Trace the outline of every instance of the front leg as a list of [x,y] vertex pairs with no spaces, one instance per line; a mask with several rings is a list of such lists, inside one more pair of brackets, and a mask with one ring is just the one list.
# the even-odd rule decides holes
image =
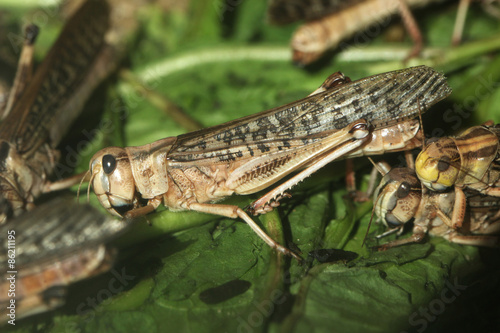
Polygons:
[[[350,198],[355,202],[363,202],[370,201],[373,193],[377,185],[376,184],[378,178],[379,172],[378,168],[374,165],[371,171],[366,191],[358,191],[356,187],[356,174],[354,168],[353,159],[347,159],[345,165],[346,163],[346,177],[345,179],[347,192]],[[386,173],[391,169],[388,166]],[[376,165],[378,165],[386,162],[380,162]],[[374,162],[370,159],[372,163]]]
[[158,208],[162,201],[162,198],[163,197],[159,196],[149,200],[148,201],[147,205],[138,207],[131,210],[130,210],[124,214],[124,218],[129,219],[131,219],[146,215],[152,212]]
[[52,182],[47,180],[44,184],[42,191],[44,193],[66,189],[72,186],[81,183],[90,181],[90,176],[88,170],[75,175]]
[[396,247],[408,244],[421,242],[425,237],[426,233],[422,232],[416,232],[411,235],[411,236],[407,238],[394,240],[382,245],[375,247],[376,250],[380,251],[384,251],[390,248]]
[[[413,229],[412,235],[409,237],[404,239],[400,239],[394,240],[374,248],[379,251],[384,251],[390,248],[404,245],[412,243],[419,243],[424,239],[428,232],[430,220],[426,219],[424,220],[418,220],[413,223],[415,223]],[[401,225],[400,232],[402,232],[404,228]]]
[[437,211],[438,216],[446,225],[455,230],[461,228],[466,214],[467,200],[465,195],[462,189],[456,186],[455,187],[455,199],[451,219],[439,209]]
[[293,196],[289,193],[286,192],[279,195],[274,199],[263,206],[258,209],[260,210],[255,210],[250,206],[249,206],[244,210],[246,210],[250,213],[255,216],[264,214],[268,213],[272,211],[276,208],[280,206],[280,201],[285,198],[290,198]]

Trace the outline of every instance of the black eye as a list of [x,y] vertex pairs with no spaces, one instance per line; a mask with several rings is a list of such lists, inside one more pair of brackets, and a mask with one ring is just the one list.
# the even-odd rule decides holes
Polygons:
[[442,172],[447,170],[449,168],[450,164],[450,159],[448,156],[444,156],[444,157],[440,159],[437,165],[438,171]]
[[115,157],[109,154],[103,156],[102,161],[103,169],[106,174],[110,174],[115,170],[116,166],[116,161]]
[[397,199],[398,198],[405,198],[409,193],[411,189],[410,185],[406,182],[402,182],[400,186],[398,188],[396,192]]

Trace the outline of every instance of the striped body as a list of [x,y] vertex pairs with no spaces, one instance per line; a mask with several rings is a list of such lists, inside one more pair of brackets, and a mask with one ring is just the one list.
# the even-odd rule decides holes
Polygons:
[[55,149],[74,120],[79,114],[86,100],[95,88],[110,72],[114,67],[115,58],[110,59],[110,50],[104,51],[106,31],[109,27],[109,7],[105,1],[87,0],[68,21],[58,38],[22,92],[21,96],[12,106],[10,111],[0,124],[0,223],[5,222],[7,217],[16,216],[25,210],[34,207],[34,201],[42,192],[47,179],[54,172],[59,154]]
[[13,236],[0,245],[0,266],[4,271],[2,277],[9,277],[11,280],[2,279],[0,286],[0,314],[4,319],[10,310],[6,307],[15,300],[17,319],[52,309],[64,304],[67,285],[93,276],[110,269],[117,252],[106,244],[128,228],[128,223],[115,220],[101,213],[91,206],[77,204],[72,197],[60,196],[37,207],[32,212],[24,214],[9,221],[0,227],[0,234]]
[[463,186],[480,191],[498,186],[500,174],[499,153],[500,127],[483,125],[470,128],[457,137],[444,137],[432,142],[425,147],[416,159],[416,171],[419,178],[428,188],[435,190],[443,190],[455,185]]
[[[162,201],[173,210],[187,209],[192,202],[202,203],[219,200],[232,194],[251,194],[268,187],[294,171],[306,168],[343,145],[354,140],[350,131],[362,122],[369,125],[369,132],[359,149],[346,152],[342,157],[383,154],[388,151],[399,151],[411,149],[420,144],[420,126],[417,119],[423,105],[429,106],[446,97],[451,91],[443,75],[426,66],[420,66],[376,75],[351,82],[344,80],[330,88],[289,104],[228,122],[224,124],[174,137],[166,138],[144,146],[123,148],[113,147],[103,149],[94,156],[91,163],[92,185],[102,204],[115,215],[123,215],[114,210],[122,205],[130,209],[136,208],[138,191],[141,198],[151,200]],[[114,159],[114,168],[106,174],[104,157]]]
[[457,196],[455,189],[442,192],[429,190],[420,184],[413,169],[405,168],[395,168],[385,175],[375,193],[374,200],[374,211],[386,226],[395,230],[403,230],[405,224],[413,222],[413,234],[408,238],[393,241],[381,246],[385,248],[421,241],[427,234],[444,238],[451,242],[480,246],[495,247],[499,245],[499,239],[496,235],[500,234],[500,197],[483,195],[473,190],[466,190],[466,212],[462,214],[456,214]]
[[253,214],[263,214],[273,209],[288,190],[327,164],[337,159],[355,156],[359,154],[380,154],[386,151],[399,151],[412,148],[419,143],[415,139],[421,134],[420,125],[415,121],[423,106],[430,106],[452,93],[443,76],[425,65],[371,76],[352,82],[339,73],[335,73],[308,97],[292,103],[209,128],[175,137],[166,138],[141,147],[108,147],[96,153],[90,162],[91,184],[100,202],[110,213],[121,217],[132,218],[152,212],[162,203],[173,210],[190,210],[242,219],[271,247],[300,260],[300,256],[279,244],[266,234],[247,213],[237,206],[215,203],[231,194],[251,194],[269,187],[293,172],[297,173],[262,196],[249,207],[248,211]]

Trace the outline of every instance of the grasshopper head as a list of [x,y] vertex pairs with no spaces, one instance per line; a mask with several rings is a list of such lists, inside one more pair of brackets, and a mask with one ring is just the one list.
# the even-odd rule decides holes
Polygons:
[[460,170],[460,157],[456,145],[452,139],[448,138],[442,138],[432,142],[421,151],[415,162],[415,167],[417,175],[420,180],[427,188],[437,191],[443,191],[451,187],[456,183]]
[[128,155],[123,148],[115,147],[110,147],[101,150],[94,155],[91,160],[90,165],[91,178],[90,182],[102,206],[108,210],[111,214],[122,217],[123,213],[133,208],[135,193],[135,184]]
[[385,225],[391,228],[400,227],[414,218],[418,209],[422,195],[420,182],[412,170],[408,168],[395,168],[386,174],[377,188],[374,196],[375,200],[374,205],[375,212],[382,220]]

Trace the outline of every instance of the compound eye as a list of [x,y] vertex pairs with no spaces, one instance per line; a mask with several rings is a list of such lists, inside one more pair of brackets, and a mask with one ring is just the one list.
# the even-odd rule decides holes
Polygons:
[[102,159],[103,171],[107,174],[109,175],[110,174],[116,169],[116,161],[115,157],[109,154],[105,155],[104,155]]
[[448,156],[444,156],[439,160],[437,165],[438,171],[442,172],[447,170],[450,166],[450,159]]
[[396,192],[396,197],[400,199],[405,197],[408,196],[409,192],[410,192],[411,188],[410,184],[406,182],[402,182],[398,188]]

